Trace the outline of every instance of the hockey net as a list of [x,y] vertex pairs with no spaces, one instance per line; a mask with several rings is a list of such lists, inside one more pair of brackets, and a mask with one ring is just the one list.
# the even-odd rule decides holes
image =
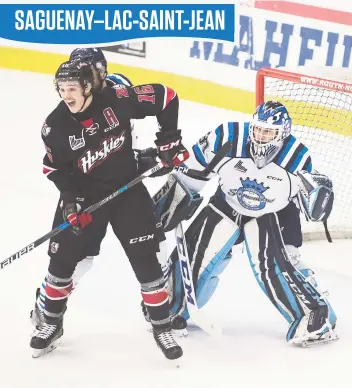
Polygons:
[[[350,69],[335,69],[329,72],[315,68],[311,71],[303,66],[302,68],[291,71],[284,69],[274,69],[264,68],[259,70],[257,74],[256,91],[256,101],[257,105],[269,100],[277,100],[284,104],[287,108],[293,121],[292,134],[311,150],[313,168],[329,176],[333,180],[335,199],[333,210],[328,220],[328,228],[333,238],[352,238],[352,98],[352,77]],[[322,239],[325,235],[323,223],[306,222],[302,219],[302,226],[305,239]]]

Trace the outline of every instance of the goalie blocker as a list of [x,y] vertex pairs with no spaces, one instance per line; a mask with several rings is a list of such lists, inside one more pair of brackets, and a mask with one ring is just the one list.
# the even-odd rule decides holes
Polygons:
[[190,189],[181,182],[174,174],[170,174],[167,181],[161,189],[154,195],[153,200],[156,206],[156,216],[162,223],[164,232],[168,232],[176,228],[176,227],[181,221],[188,220],[192,217],[199,207],[203,199],[198,193]]

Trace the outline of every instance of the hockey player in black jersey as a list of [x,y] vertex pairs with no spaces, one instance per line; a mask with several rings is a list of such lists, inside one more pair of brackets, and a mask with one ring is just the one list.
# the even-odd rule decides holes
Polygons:
[[107,61],[102,50],[99,48],[77,48],[71,52],[69,60],[74,60],[79,59],[84,61],[92,65],[93,74],[94,78],[94,88],[97,90],[102,90],[105,86],[110,86],[110,87],[121,84],[127,86],[133,86],[132,81],[124,75],[120,73],[108,73]]
[[[77,48],[71,52],[69,60],[80,60],[90,65],[93,75],[93,88],[97,91],[101,91],[106,87],[113,87],[117,85],[133,86],[132,82],[124,75],[119,73],[108,74],[108,64],[103,52],[100,48]],[[139,173],[141,173],[152,167],[156,162],[156,156],[155,149],[142,150],[136,149],[136,137],[133,130],[133,120],[131,120],[132,147],[133,147]],[[43,311],[46,294],[45,289],[46,285],[44,281],[36,292],[36,302],[34,308],[30,314],[32,324],[35,329],[39,327],[43,320]],[[78,263],[73,274],[73,288],[77,286],[80,280],[92,267],[94,257],[100,254],[95,246],[92,251],[87,252],[87,256]],[[158,258],[167,279],[168,269],[165,244],[166,245],[165,235],[163,231],[161,223],[157,221],[157,236],[160,247],[158,254]],[[158,176],[167,173],[170,169],[164,168],[157,173]],[[148,314],[143,304],[143,313]],[[178,322],[172,321],[173,326]]]
[[[100,93],[93,90],[93,75],[90,66],[80,61],[68,61],[60,66],[55,76],[57,90],[63,100],[48,117],[42,129],[42,137],[45,145],[44,172],[60,191],[60,199],[55,214],[53,228],[61,223],[63,218],[71,223],[71,230],[66,230],[51,240],[49,247],[50,264],[45,280],[46,295],[44,303],[44,322],[30,342],[35,358],[56,348],[56,340],[62,335],[64,314],[66,310],[67,298],[72,289],[72,277],[76,264],[93,249],[99,248],[109,222],[121,243],[141,285],[142,296],[151,317],[155,341],[168,359],[175,359],[182,356],[182,350],[174,340],[171,333],[168,300],[163,274],[156,255],[158,247],[153,203],[144,185],[139,184],[90,215],[81,210],[98,201],[136,177],[138,173],[133,154],[129,120],[152,116],[156,116],[160,126],[155,142],[161,159],[170,166],[178,165],[188,158],[189,154],[181,142],[181,131],[177,129],[178,111],[178,97],[174,90],[159,84],[152,84],[133,87],[106,88]],[[135,244],[130,243],[136,239],[148,235],[150,239],[141,239]]]

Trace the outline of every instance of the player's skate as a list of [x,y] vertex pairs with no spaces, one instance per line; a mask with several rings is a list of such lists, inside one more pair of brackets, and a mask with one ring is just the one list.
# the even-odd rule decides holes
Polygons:
[[[187,325],[187,321],[182,317],[178,315],[174,316],[171,315],[171,327],[175,335],[179,337],[184,337],[188,336]],[[153,328],[151,323],[149,314],[143,301],[141,303],[142,312],[144,317],[147,324],[147,328],[149,331],[153,331]]]
[[319,344],[325,344],[339,339],[335,331],[336,319],[332,320],[329,316],[329,310],[327,306],[322,306],[313,311],[308,315],[303,316],[298,322],[296,321],[291,325],[287,335],[287,341],[291,344],[295,344],[304,347],[310,347]]
[[31,310],[30,315],[30,321],[33,327],[33,329],[31,333],[31,337],[35,336],[36,331],[40,329],[40,327],[44,322],[44,315],[43,311],[39,308],[38,304],[38,300],[40,292],[40,288],[37,288],[36,293],[36,300],[34,308]]
[[171,325],[167,328],[161,329],[153,328],[153,332],[154,338],[158,346],[162,351],[165,356],[168,360],[175,360],[180,358],[183,354],[182,348],[177,344],[173,337],[171,330]]
[[30,342],[30,346],[33,350],[32,358],[37,358],[48,353],[52,351],[57,347],[59,338],[63,335],[63,318],[57,320],[49,321],[44,320],[40,328],[32,338]]

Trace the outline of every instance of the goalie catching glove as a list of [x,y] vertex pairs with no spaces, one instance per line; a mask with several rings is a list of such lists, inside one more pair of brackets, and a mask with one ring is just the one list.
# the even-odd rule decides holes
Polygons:
[[305,215],[307,220],[323,222],[327,220],[332,210],[334,199],[333,185],[330,179],[326,176],[316,172],[312,173],[303,170],[296,172],[301,181],[300,189],[298,193],[298,198],[301,209]]
[[60,205],[62,210],[64,220],[69,222],[72,228],[70,229],[78,236],[82,231],[88,224],[92,222],[92,216],[90,213],[82,212],[81,211],[84,199],[76,196],[68,192],[61,193],[61,201]]

